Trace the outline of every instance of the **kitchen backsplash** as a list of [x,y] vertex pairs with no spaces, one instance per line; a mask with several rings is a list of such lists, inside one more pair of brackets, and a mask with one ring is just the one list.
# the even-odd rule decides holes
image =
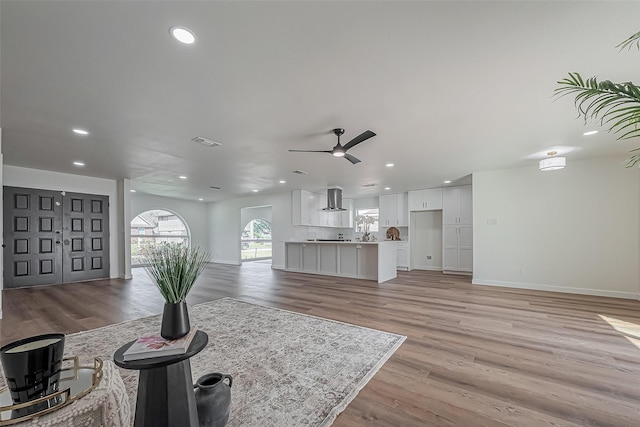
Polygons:
[[[343,236],[345,240],[354,240],[362,237],[362,233],[356,232],[351,228],[335,228],[321,227],[299,226],[294,226],[294,236],[289,240],[296,241],[301,241],[313,239],[337,239],[340,232]],[[385,240],[387,227],[382,227],[380,231],[370,233],[375,235],[377,241]],[[400,232],[400,239],[404,241],[408,240],[408,227],[397,227]]]

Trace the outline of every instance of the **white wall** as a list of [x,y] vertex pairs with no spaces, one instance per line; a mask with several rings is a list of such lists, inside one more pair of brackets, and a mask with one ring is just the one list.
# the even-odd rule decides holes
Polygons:
[[130,217],[128,221],[129,224],[136,216],[146,211],[156,209],[164,209],[174,213],[184,220],[188,227],[191,237],[191,245],[198,246],[207,251],[212,251],[209,242],[209,228],[208,207],[206,203],[158,196],[140,193],[132,193],[131,198]]
[[213,255],[213,262],[239,265],[241,261],[240,246],[239,242],[244,225],[241,218],[241,208],[264,206],[271,206],[272,220],[272,247],[273,251],[272,268],[284,269],[284,242],[292,239],[295,234],[292,224],[291,192],[279,193],[222,201],[209,204],[209,211],[208,215],[210,227],[209,238],[210,249]]
[[637,169],[625,169],[623,159],[604,159],[577,161],[569,159],[566,169],[550,172],[540,172],[534,167],[475,173],[473,177],[474,249],[474,283],[631,298],[636,298],[640,292],[639,253],[640,180]]
[[109,241],[110,247],[110,278],[124,277],[123,264],[123,257],[118,250],[122,236],[118,231],[118,219],[121,212],[117,189],[117,182],[113,180],[76,175],[4,165],[3,170],[3,185],[7,186],[40,189],[58,191],[65,191],[109,196],[109,221],[110,237]]

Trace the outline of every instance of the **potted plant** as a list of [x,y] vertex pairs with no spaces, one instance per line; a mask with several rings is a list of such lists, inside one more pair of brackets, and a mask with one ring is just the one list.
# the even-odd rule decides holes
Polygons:
[[365,215],[359,215],[354,218],[358,227],[359,231],[363,232],[362,241],[369,241],[370,237],[369,229],[371,224],[375,223],[375,218],[371,216]]
[[198,247],[191,248],[185,244],[163,243],[157,246],[147,247],[141,252],[146,272],[157,287],[165,300],[161,330],[161,336],[167,339],[176,339],[185,335],[190,329],[186,300],[188,294],[200,274],[210,259],[210,254]]

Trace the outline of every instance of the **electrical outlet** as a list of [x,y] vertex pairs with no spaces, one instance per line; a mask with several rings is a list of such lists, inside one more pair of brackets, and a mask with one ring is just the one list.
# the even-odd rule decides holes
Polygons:
[[429,254],[427,257],[427,260],[431,260],[432,258],[431,254],[430,256]]

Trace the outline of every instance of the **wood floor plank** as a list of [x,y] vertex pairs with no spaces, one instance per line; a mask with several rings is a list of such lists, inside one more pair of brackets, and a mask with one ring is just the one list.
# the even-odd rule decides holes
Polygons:
[[[405,342],[335,421],[334,426],[492,426],[637,426],[640,419],[640,301],[472,285],[469,277],[422,271],[399,272],[397,279],[381,284],[361,280],[283,272],[262,263],[246,263],[242,266],[210,264],[188,297],[188,304],[195,304],[229,296],[245,301],[299,312],[405,335]],[[133,280],[106,280],[3,291],[3,318],[0,322],[0,344],[35,334],[51,332],[71,333],[161,313],[163,300],[142,269],[134,269]]]

